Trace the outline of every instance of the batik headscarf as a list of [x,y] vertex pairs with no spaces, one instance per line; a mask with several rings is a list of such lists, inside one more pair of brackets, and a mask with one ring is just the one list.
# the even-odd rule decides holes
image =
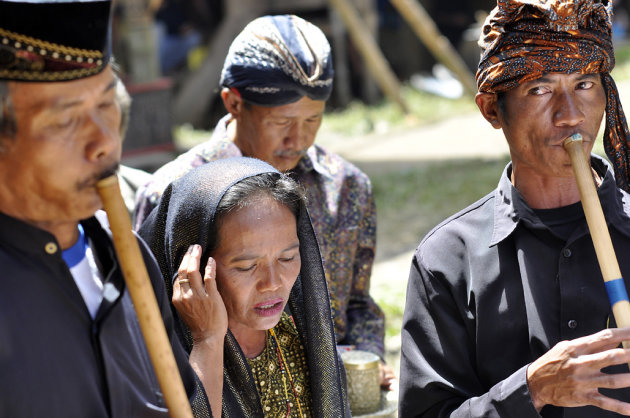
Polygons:
[[[244,179],[264,173],[279,173],[276,169],[264,162],[251,158],[240,157],[214,161],[199,167],[169,185],[166,189],[157,208],[153,210],[138,232],[149,245],[160,266],[168,294],[172,299],[172,286],[182,259],[189,245],[200,244],[202,248],[201,269],[202,273],[209,256],[207,249],[213,247],[209,234],[216,208],[227,190],[233,185]],[[345,371],[337,353],[327,286],[315,234],[305,205],[301,201],[297,224],[298,237],[300,245],[301,267],[300,273],[293,287],[287,304],[305,348],[311,387],[313,417],[344,417],[348,414],[345,387]],[[260,399],[247,360],[233,335],[228,331],[224,348],[223,417],[262,417],[263,413]],[[179,325],[179,334],[185,347],[190,351],[192,339],[188,330],[171,304]]]
[[552,72],[588,74],[601,73],[606,96],[606,122],[604,134],[604,148],[613,165],[618,186],[630,192],[629,131],[616,86],[610,74],[615,62],[612,40],[612,3],[605,0],[497,0],[497,6],[485,21],[479,42],[482,52],[476,78],[479,91],[492,93],[510,90],[522,83],[540,78],[543,74]]
[[263,106],[279,106],[295,102],[305,96],[315,100],[327,100],[332,90],[333,72],[331,49],[326,37],[319,28],[295,15],[277,15],[258,18],[249,23],[235,39],[231,45],[224,63],[220,82],[221,86],[235,89],[245,100],[253,104]]

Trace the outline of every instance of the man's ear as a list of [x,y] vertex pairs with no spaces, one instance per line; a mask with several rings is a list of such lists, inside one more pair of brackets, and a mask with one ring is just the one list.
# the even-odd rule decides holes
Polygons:
[[231,114],[233,118],[238,118],[243,109],[244,105],[243,99],[240,96],[240,95],[228,88],[223,88],[221,92],[221,97],[225,107],[227,111]]
[[478,92],[475,97],[475,101],[481,113],[486,120],[496,129],[501,129],[502,127],[499,118],[499,113],[497,97],[497,93],[486,93]]

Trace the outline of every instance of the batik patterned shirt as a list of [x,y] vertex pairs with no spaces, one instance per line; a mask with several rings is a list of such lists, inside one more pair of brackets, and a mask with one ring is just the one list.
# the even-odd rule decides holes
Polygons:
[[[307,204],[320,249],[329,290],[333,317],[338,344],[349,345],[384,356],[384,316],[382,311],[370,296],[370,278],[375,253],[376,213],[370,180],[364,173],[351,163],[317,145],[312,145],[306,155],[289,174],[305,188],[308,200]],[[228,138],[227,126],[231,119],[227,114],[218,124],[209,140],[196,146],[156,171],[149,182],[137,191],[134,227],[138,228],[158,202],[162,193],[168,184],[195,168],[213,160],[242,156],[241,150]]]

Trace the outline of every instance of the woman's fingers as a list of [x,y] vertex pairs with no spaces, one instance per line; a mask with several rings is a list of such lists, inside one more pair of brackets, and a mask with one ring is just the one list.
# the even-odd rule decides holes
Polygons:
[[188,264],[188,259],[190,254],[192,250],[192,246],[190,246],[187,251],[184,255],[180,264],[177,274],[173,283],[173,294],[172,299],[174,304],[182,300],[182,294],[185,290],[184,287],[188,288],[187,284],[189,283],[185,269]]
[[210,257],[206,266],[203,280],[199,270],[202,250],[200,245],[191,245],[182,259],[173,288],[173,303],[181,317],[188,327],[193,337],[197,341],[218,335],[224,335],[227,331],[227,314],[225,306],[216,286],[216,262]]
[[174,294],[175,292],[175,287],[179,287],[182,293],[192,292],[190,291],[205,293],[199,269],[201,254],[201,247],[196,244],[190,246],[182,259],[178,272],[177,279],[174,284]]
[[182,292],[189,288],[189,284],[190,280],[188,277],[188,266],[192,251],[193,246],[189,246],[189,247],[183,257],[179,267],[177,277],[174,284],[174,287],[179,287]]
[[207,295],[217,291],[216,280],[216,261],[210,256],[206,265],[204,276],[204,284]]
[[199,271],[200,267],[200,261],[202,253],[200,245],[195,244],[191,246],[190,250],[190,254],[188,260],[187,275],[188,283],[191,289],[192,290],[200,295],[204,295],[206,294],[201,275]]
[[226,308],[222,298],[218,290],[216,276],[217,272],[216,267],[216,261],[210,256],[206,265],[204,279],[205,290],[209,299],[213,301],[213,316],[216,321],[217,328],[226,332],[228,320]]

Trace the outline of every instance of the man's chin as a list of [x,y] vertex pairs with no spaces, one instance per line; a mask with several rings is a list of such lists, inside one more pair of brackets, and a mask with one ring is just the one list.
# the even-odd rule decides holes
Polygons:
[[300,158],[290,158],[276,157],[273,164],[275,168],[282,172],[284,172],[292,170],[297,166],[300,160]]
[[96,188],[95,187],[84,190],[81,196],[76,197],[80,202],[76,207],[76,211],[72,216],[78,219],[84,219],[92,217],[98,210],[104,209],[101,199]]

